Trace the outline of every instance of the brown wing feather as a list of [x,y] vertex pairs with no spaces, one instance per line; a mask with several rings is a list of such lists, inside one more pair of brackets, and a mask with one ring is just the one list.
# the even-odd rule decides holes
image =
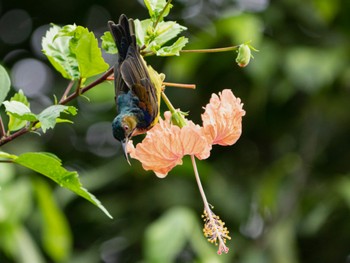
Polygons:
[[120,69],[121,75],[126,84],[139,99],[141,103],[140,106],[147,110],[153,117],[157,116],[158,112],[158,100],[156,91],[154,86],[150,79],[148,71],[137,50],[131,47],[130,46],[128,54],[126,58],[121,65]]

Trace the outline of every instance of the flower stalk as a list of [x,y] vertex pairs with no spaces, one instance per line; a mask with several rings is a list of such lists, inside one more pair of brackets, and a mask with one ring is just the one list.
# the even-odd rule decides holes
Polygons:
[[223,52],[234,51],[239,49],[240,45],[237,45],[233,46],[219,48],[203,49],[184,50],[186,49],[184,49],[179,52],[184,53],[214,53]]
[[200,178],[194,155],[191,155],[192,166],[193,166],[195,176],[199,191],[203,201],[204,207],[204,213],[203,217],[205,223],[203,231],[205,236],[207,237],[209,242],[217,244],[218,241],[219,245],[219,248],[217,252],[219,255],[223,253],[221,252],[228,253],[229,249],[226,245],[226,239],[232,239],[228,235],[229,231],[224,226],[225,223],[220,220],[220,218],[211,211],[210,206],[207,200]]

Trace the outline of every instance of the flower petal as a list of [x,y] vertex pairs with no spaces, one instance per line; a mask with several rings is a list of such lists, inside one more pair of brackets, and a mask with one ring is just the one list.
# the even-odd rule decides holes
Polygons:
[[141,162],[144,169],[147,170],[152,170],[160,177],[165,177],[170,170],[177,165],[182,164],[183,152],[183,148],[180,139],[180,128],[174,125],[170,125],[167,121],[160,118],[159,123],[154,126],[147,134],[143,141],[134,147],[129,144],[128,149],[132,158],[137,159]]
[[199,125],[195,125],[192,121],[188,121],[187,125],[182,128],[181,131],[181,141],[184,151],[184,155],[194,155],[199,159],[205,159],[209,157],[210,156],[211,144],[209,144],[204,132],[204,129],[200,126]]
[[205,111],[202,115],[203,125],[205,133],[208,139],[211,144],[217,144],[225,146],[234,144],[239,138],[241,134],[242,130],[242,118],[245,114],[245,111],[242,109],[243,105],[240,99],[234,96],[231,90],[225,88],[219,95],[213,94],[210,100],[210,103],[205,106]]

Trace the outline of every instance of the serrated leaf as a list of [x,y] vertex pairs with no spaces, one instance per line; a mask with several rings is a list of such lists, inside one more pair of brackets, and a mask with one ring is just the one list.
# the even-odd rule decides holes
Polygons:
[[[151,51],[155,53],[162,48],[163,45],[174,38],[180,33],[184,30],[188,29],[187,28],[173,21],[164,22],[160,22],[157,26],[155,30],[150,30],[149,27],[149,21],[141,21],[141,24],[142,30],[146,31],[146,35],[144,38],[145,45],[148,47],[144,50],[147,51]],[[185,40],[180,40],[177,45],[183,41]]]
[[74,171],[69,171],[65,169],[62,165],[61,160],[52,156],[53,155],[41,152],[30,152],[22,154],[15,159],[14,162],[20,165],[28,168],[41,174],[46,176],[54,181],[61,186],[66,188],[70,190],[84,198],[92,203],[102,210],[108,217],[113,218],[96,197],[90,193],[84,188],[80,182],[78,173]]
[[52,191],[49,186],[46,182],[42,180],[36,179],[34,182],[35,190],[38,201],[38,206],[40,210],[42,219],[42,240],[45,250],[55,262],[61,262],[66,261],[69,256],[71,248],[72,239],[67,220],[62,211],[58,206],[52,195]]
[[107,32],[106,31],[102,37],[101,35],[102,44],[102,48],[107,52],[105,53],[113,54],[117,54],[118,52],[118,48],[117,50],[116,45],[112,36],[110,32],[108,31]]
[[57,119],[60,115],[63,112],[68,113],[74,115],[76,115],[77,112],[75,107],[71,106],[57,105],[53,105],[43,110],[39,115],[38,113],[37,117],[41,124],[41,127],[44,133],[45,133],[47,129],[54,128],[55,124],[57,123]]
[[172,21],[166,21],[168,22],[163,22],[159,23],[156,29],[155,35],[156,33],[157,37],[153,40],[156,41],[158,45],[162,45],[169,41],[170,40],[176,37],[178,34],[187,29],[186,27],[182,26],[176,22]]
[[169,13],[173,5],[172,4],[168,4],[167,6],[167,1],[165,0],[144,0],[144,2],[149,12],[150,18],[151,16],[152,21],[162,21],[164,17],[166,17]]
[[188,39],[184,37],[180,37],[177,41],[170,46],[167,46],[163,47],[156,51],[156,55],[159,56],[175,56],[173,55],[179,56],[179,53],[188,42]]
[[88,31],[88,29],[81,26],[71,25],[67,25],[61,28],[54,25],[47,33],[42,42],[43,49],[44,53],[55,68],[61,73],[63,77],[73,80],[76,80],[80,78],[84,79],[98,74],[108,69],[109,65],[104,60],[100,49],[98,46],[98,42],[93,33]]
[[72,36],[63,36],[61,35],[58,37],[61,27],[54,25],[46,32],[45,36],[42,40],[42,44],[43,52],[47,57],[50,62],[54,67],[57,71],[61,73],[63,77],[72,80],[76,80],[80,78],[80,74],[77,59],[76,61],[75,55],[71,51],[69,47],[69,43]]
[[[24,127],[26,127],[25,126],[27,122],[26,120],[22,120],[17,118],[12,114],[8,112],[9,119],[8,126],[9,131],[16,131]],[[18,90],[20,91],[14,95],[10,100],[11,101],[17,101],[22,103],[28,107],[29,109],[30,105],[27,99],[22,90]]]
[[104,60],[100,49],[98,46],[98,42],[93,33],[88,31],[89,30],[83,27],[79,26],[74,30],[74,37],[70,41],[69,45],[71,50],[74,54],[76,58],[79,68],[81,78],[86,78],[94,76],[107,70],[109,66]]
[[30,110],[28,106],[21,102],[17,101],[4,101],[3,104],[5,105],[6,111],[10,113],[17,118],[21,120],[27,121],[31,121],[32,122],[37,120],[37,116],[33,113]]
[[10,89],[11,83],[10,78],[7,72],[4,67],[0,65],[0,106],[6,97]]

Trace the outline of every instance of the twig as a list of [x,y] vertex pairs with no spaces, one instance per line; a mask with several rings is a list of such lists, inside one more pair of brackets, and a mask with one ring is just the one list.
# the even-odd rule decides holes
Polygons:
[[195,89],[196,87],[196,85],[194,84],[187,84],[177,83],[163,82],[164,85],[170,87],[184,88],[189,89]]
[[239,47],[239,45],[235,46],[233,46],[220,48],[204,49],[185,50],[180,50],[181,53],[211,53],[224,52],[237,50]]
[[62,101],[67,97],[75,82],[74,81],[70,81],[70,82],[67,87],[59,102],[60,105]]
[[85,93],[86,92],[92,88],[96,86],[104,81],[113,73],[114,67],[111,67],[106,73],[99,78],[88,85],[86,87],[82,88],[79,94],[75,93],[72,94],[63,100],[63,101],[59,104],[64,105],[77,97],[81,94]]
[[1,115],[0,116],[0,136],[1,134],[0,138],[1,138],[6,135],[5,127],[4,126]]

